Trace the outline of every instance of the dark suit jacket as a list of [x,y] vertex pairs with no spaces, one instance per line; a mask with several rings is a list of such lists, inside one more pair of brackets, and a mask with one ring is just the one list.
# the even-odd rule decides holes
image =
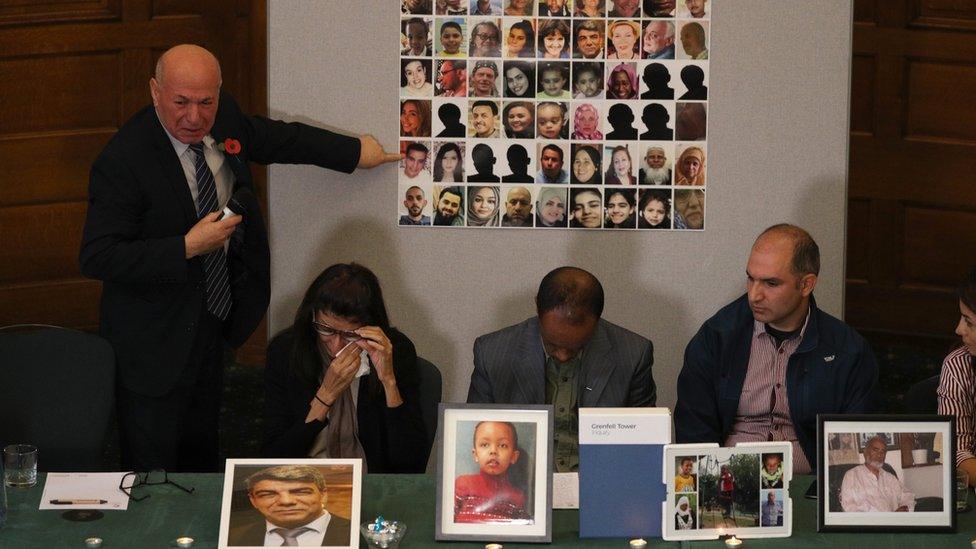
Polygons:
[[[121,384],[133,391],[153,397],[167,393],[177,382],[190,351],[204,303],[204,276],[202,258],[185,259],[184,236],[197,221],[196,209],[181,164],[152,106],[146,107],[123,125],[96,159],[90,173],[89,204],[80,255],[81,273],[104,282],[101,301],[100,332],[115,348]],[[235,177],[234,189],[253,186],[248,163],[309,163],[350,173],[359,161],[359,140],[297,123],[288,123],[244,115],[231,97],[222,92],[211,135],[219,143],[230,137],[241,143],[241,153],[224,155]],[[266,230],[256,201],[250,201],[245,216],[243,240],[233,238],[227,261],[234,302],[223,332],[228,343],[236,347],[245,341],[263,317],[269,298],[269,256]]]
[[[419,399],[420,380],[416,352],[413,344],[405,335],[392,328],[386,333],[393,346],[393,362],[394,372],[403,403],[397,408],[386,407],[385,393],[374,368],[360,380],[357,407],[358,435],[363,448],[369,473],[423,473],[426,468],[433,433],[428,437],[422,416]],[[297,458],[306,457],[317,435],[328,423],[318,421],[304,422],[311,402],[318,387],[303,380],[292,371],[290,357],[294,339],[289,329],[275,337],[269,344],[265,374],[264,456],[276,458]]]
[[[231,528],[228,534],[228,546],[263,546],[266,533],[266,522],[262,520],[240,529]],[[350,542],[350,520],[332,514],[321,546],[348,546]]]
[[[654,406],[656,402],[656,388],[652,376],[653,350],[652,341],[600,318],[593,337],[584,349],[580,375],[580,407],[631,407]],[[545,404],[545,353],[540,335],[538,317],[532,317],[519,324],[477,338],[474,345],[474,366],[467,399],[470,403]]]

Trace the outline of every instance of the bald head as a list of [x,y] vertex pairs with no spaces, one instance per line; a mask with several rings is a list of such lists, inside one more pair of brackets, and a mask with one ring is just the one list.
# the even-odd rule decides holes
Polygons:
[[753,248],[764,246],[787,245],[792,248],[791,271],[796,276],[801,277],[807,274],[819,275],[820,263],[820,252],[817,244],[806,230],[794,225],[784,223],[771,226],[764,230],[757,238]]
[[163,84],[165,74],[169,73],[174,77],[185,79],[203,78],[208,79],[215,79],[218,87],[222,82],[219,62],[213,54],[204,48],[191,44],[182,44],[173,47],[162,54],[156,63],[155,72],[155,79],[159,84]]
[[221,81],[219,62],[210,52],[199,46],[184,44],[172,48],[164,53],[157,63],[155,77],[150,80],[150,89],[155,109],[162,125],[171,136],[181,142],[188,144],[199,143],[211,131],[217,111]]
[[604,294],[602,286],[597,278],[587,271],[574,267],[561,267],[552,271],[545,276],[540,284],[536,299],[537,312],[540,317],[547,312],[557,310],[565,316],[567,320],[581,320],[585,317],[600,318],[604,304]]

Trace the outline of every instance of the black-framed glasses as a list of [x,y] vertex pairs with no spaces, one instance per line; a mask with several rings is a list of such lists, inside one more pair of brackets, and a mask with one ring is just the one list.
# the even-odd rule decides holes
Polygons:
[[[149,498],[152,494],[147,494],[140,496],[135,495],[131,492],[137,487],[169,484],[187,493],[192,494],[196,488],[183,486],[168,478],[168,473],[164,470],[159,469],[146,472],[129,472],[123,475],[120,482],[119,489],[133,501],[141,501]],[[125,487],[126,481],[130,477],[135,477],[131,486]]]

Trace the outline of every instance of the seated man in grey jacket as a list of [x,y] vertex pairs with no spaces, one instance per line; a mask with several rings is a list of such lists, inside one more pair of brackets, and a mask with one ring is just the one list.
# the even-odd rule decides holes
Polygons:
[[554,464],[557,472],[578,470],[578,407],[635,407],[656,405],[656,388],[652,377],[653,345],[648,339],[600,318],[604,302],[603,287],[591,273],[574,267],[560,267],[543,277],[536,297],[537,315],[513,326],[479,337],[474,343],[474,367],[467,399],[469,403],[550,404],[554,405],[555,433]]

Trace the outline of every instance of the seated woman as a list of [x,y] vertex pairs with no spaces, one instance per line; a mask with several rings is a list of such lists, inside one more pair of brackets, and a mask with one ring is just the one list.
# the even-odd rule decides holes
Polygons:
[[957,468],[968,473],[970,485],[976,485],[976,422],[973,417],[976,412],[976,363],[973,358],[976,353],[976,269],[972,269],[959,286],[958,291],[960,317],[955,332],[962,340],[962,344],[945,358],[943,362],[938,390],[938,414],[956,416],[956,450],[955,463]]
[[265,436],[263,455],[275,458],[326,457],[333,458],[363,458],[369,473],[422,473],[425,469],[430,447],[419,404],[419,375],[414,345],[404,334],[390,327],[378,279],[369,269],[354,263],[333,265],[321,273],[309,287],[297,311],[293,324],[269,342],[265,378],[266,401],[264,418]]

